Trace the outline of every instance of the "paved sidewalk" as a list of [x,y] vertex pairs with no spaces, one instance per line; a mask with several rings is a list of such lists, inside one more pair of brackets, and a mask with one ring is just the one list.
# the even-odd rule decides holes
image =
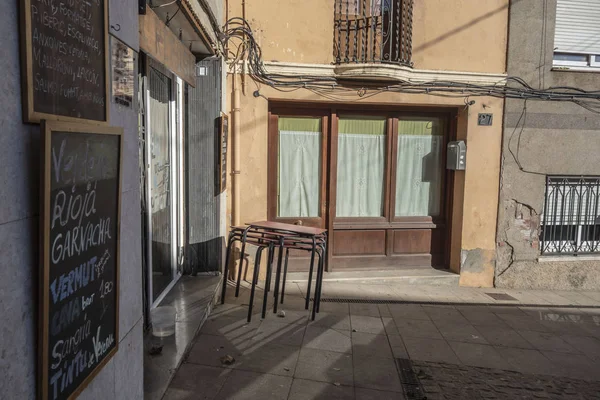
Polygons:
[[[303,306],[303,287],[294,283],[287,285],[283,319],[270,312],[264,321],[257,313],[250,324],[246,323],[248,288],[243,289],[239,298],[231,297],[233,290],[229,290],[226,305],[217,306],[203,327],[186,359],[177,372],[165,396],[164,400],[203,399],[288,399],[292,400],[335,399],[430,399],[597,399],[600,393],[600,292],[557,292],[398,285],[325,282],[323,299],[365,299],[359,302],[323,302],[317,321],[309,322]],[[508,294],[514,300],[496,300],[487,294]],[[230,366],[224,363],[226,355],[236,359]],[[254,306],[258,314],[261,305],[258,301]]]

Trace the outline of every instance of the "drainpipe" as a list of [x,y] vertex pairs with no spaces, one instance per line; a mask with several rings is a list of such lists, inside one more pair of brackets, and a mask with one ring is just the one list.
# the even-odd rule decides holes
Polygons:
[[234,72],[232,75],[233,86],[232,109],[232,135],[233,155],[232,178],[232,190],[233,194],[232,201],[232,218],[234,226],[241,226],[240,209],[240,136],[240,129],[241,125],[240,116],[240,112],[241,94],[239,86],[237,83],[235,68],[238,66],[234,66]]

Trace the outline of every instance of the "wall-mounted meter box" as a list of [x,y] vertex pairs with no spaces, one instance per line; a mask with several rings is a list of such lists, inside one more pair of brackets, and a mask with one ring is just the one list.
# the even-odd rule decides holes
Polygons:
[[448,143],[447,148],[447,163],[446,168],[450,170],[465,170],[466,166],[466,145],[464,141],[453,141]]

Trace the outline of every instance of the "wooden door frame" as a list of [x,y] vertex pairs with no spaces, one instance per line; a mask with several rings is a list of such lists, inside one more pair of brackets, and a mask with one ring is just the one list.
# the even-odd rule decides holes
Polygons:
[[[281,99],[270,101],[268,116],[268,157],[267,214],[269,220],[293,223],[299,218],[277,218],[277,179],[278,129],[277,120],[279,116],[289,116],[322,117],[322,129],[321,198],[321,213],[324,225],[328,229],[329,240],[325,271],[332,272],[334,229],[382,229],[391,230],[403,228],[423,229],[434,229],[437,225],[432,217],[411,217],[403,220],[394,216],[397,159],[398,119],[404,116],[438,117],[444,119],[444,138],[442,156],[442,164],[444,180],[441,192],[443,216],[445,223],[444,231],[446,240],[444,248],[444,264],[449,265],[453,216],[454,172],[446,169],[446,146],[449,141],[456,140],[458,108],[451,106],[406,105],[400,106],[387,103],[352,104],[342,104],[335,102],[319,102]],[[338,122],[340,114],[386,117],[386,143],[384,216],[380,218],[336,218],[337,185],[338,133]],[[387,234],[386,256],[391,256],[393,241]]]

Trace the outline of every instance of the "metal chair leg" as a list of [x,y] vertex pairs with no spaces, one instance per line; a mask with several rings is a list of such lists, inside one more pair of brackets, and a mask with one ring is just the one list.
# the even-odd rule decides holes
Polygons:
[[[266,318],[266,312],[268,300],[268,293],[267,286],[269,281],[270,281],[269,277],[271,276],[272,272],[272,264],[268,262],[267,267],[267,283],[265,284],[265,288],[263,298],[262,312],[261,315],[262,319]],[[274,251],[272,244],[269,244],[269,254]],[[270,256],[269,259],[270,261]]]
[[250,323],[252,317],[253,303],[255,295],[255,289],[258,282],[259,273],[260,267],[261,257],[264,247],[259,247],[256,254],[255,263],[252,282],[248,309],[247,322]]
[[235,240],[234,241],[234,236],[230,233],[228,240],[228,244],[226,250],[226,257],[223,275],[222,291],[221,296],[221,304],[224,304],[225,300],[228,277],[229,266],[231,250],[232,250],[232,245]]
[[240,286],[241,282],[243,265],[245,250],[247,234],[249,228],[245,228],[242,238],[242,243],[240,256],[240,260],[237,279],[236,286],[235,297],[238,297],[239,295]]
[[278,308],[279,294],[279,284],[280,286],[282,268],[283,258],[284,240],[285,239],[281,238],[279,244],[278,260],[276,274],[275,279],[274,302],[273,313],[277,313]]
[[312,312],[312,316],[311,318],[314,322],[320,299],[320,294],[321,286],[320,284],[322,276],[323,256],[320,252],[317,252],[319,256],[319,261],[317,267],[317,274],[315,286],[315,291]]
[[307,287],[307,291],[305,301],[305,310],[309,310],[310,297],[312,281],[314,262],[316,247],[316,241],[314,237],[311,239],[313,240],[313,244],[311,253],[311,257],[309,273]]
[[288,266],[289,252],[289,247],[286,251],[284,267],[283,278],[281,296],[281,304],[285,303],[284,302],[285,289],[286,283]]

